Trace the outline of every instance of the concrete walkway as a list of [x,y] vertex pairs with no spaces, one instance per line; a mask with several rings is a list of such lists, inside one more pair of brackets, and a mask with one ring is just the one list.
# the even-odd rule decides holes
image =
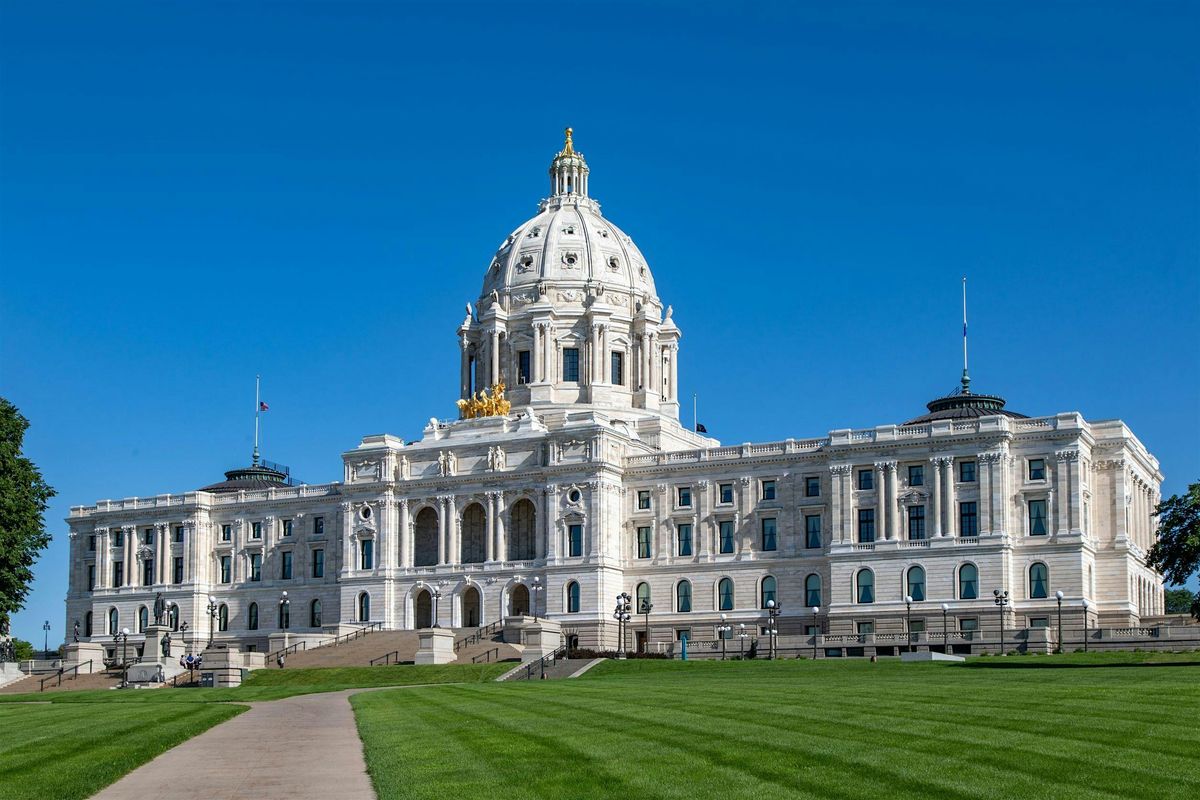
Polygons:
[[[251,709],[181,744],[130,773],[94,796],[93,800],[144,800],[178,794],[210,800],[258,799],[265,800],[375,800],[348,696],[362,689],[329,693],[302,695],[275,701],[249,703]],[[153,705],[147,705],[147,713],[153,713]]]

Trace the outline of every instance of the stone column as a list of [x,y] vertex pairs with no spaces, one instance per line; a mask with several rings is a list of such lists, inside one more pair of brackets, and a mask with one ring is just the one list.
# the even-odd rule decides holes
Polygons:
[[990,533],[991,529],[990,489],[992,469],[991,454],[987,453],[979,453],[976,458],[977,470],[976,479],[978,487],[978,531],[981,536]]
[[467,400],[471,395],[470,355],[469,350],[470,344],[465,332],[460,335],[461,360],[460,373],[460,397]]
[[489,331],[490,337],[490,374],[489,372],[490,381],[489,386],[497,384],[500,380],[500,332],[498,328],[493,328]]
[[486,496],[486,522],[485,555],[485,563],[493,563],[495,559],[496,515],[497,496],[497,492],[489,492]]
[[531,369],[532,373],[530,377],[531,381],[539,383],[544,380],[543,373],[543,340],[545,333],[545,326],[541,323],[536,323],[534,327],[532,361]]
[[942,516],[942,465],[943,459],[939,457],[929,458],[932,475],[932,530],[931,537],[943,537]]
[[1053,485],[1056,500],[1055,507],[1055,533],[1060,534],[1065,533],[1069,528],[1069,516],[1070,478],[1067,464],[1068,458],[1068,451],[1057,451]]
[[555,486],[547,485],[544,489],[544,514],[538,515],[539,521],[535,527],[538,531],[539,537],[544,544],[548,560],[553,561],[557,556],[557,542],[555,537],[551,536],[551,521],[553,517],[553,511],[555,495]]
[[876,540],[886,539],[888,530],[888,502],[887,498],[888,474],[887,462],[878,462],[874,465],[876,472],[876,493],[877,497],[876,510]]
[[407,569],[412,567],[413,535],[410,519],[409,499],[401,497],[398,501],[399,511],[399,565],[403,568]]
[[455,495],[449,495],[447,502],[447,519],[449,539],[448,545],[449,557],[448,562],[456,565],[461,563],[461,527],[457,515],[457,504]]
[[[831,527],[829,534],[829,542],[846,542],[846,529],[844,515],[845,511],[844,478],[850,467],[843,465],[834,465],[829,467],[830,477],[830,504],[829,523]],[[801,516],[801,524],[804,524]],[[804,531],[801,535],[807,535]]]
[[497,561],[504,561],[508,560],[506,527],[504,517],[506,509],[503,492],[497,492],[495,498],[496,513],[495,518],[496,543],[495,556]]
[[442,565],[447,563],[448,528],[447,519],[448,513],[447,509],[448,505],[448,497],[444,496],[437,497],[439,508],[438,564]]

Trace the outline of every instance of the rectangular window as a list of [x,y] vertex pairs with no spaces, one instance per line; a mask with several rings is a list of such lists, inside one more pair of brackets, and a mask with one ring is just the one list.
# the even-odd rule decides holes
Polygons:
[[283,522],[283,531],[282,535],[285,537],[290,537],[293,533],[293,520],[289,519],[285,519]]
[[858,478],[858,490],[872,490],[874,487],[874,474],[872,470],[868,469],[862,469],[857,472]]
[[724,504],[731,504],[734,502],[733,495],[733,483],[724,483],[719,485],[719,503]]
[[220,556],[220,582],[223,584],[227,584],[231,583],[231,577],[232,557],[228,555]]
[[228,542],[232,540],[232,525],[228,524],[223,524],[221,527],[221,541]]
[[179,584],[183,583],[184,575],[184,558],[176,556],[173,560],[173,584]]
[[142,539],[143,544],[149,545],[153,545],[153,540],[154,532],[152,528],[144,529]]
[[761,521],[761,549],[764,551],[775,551],[777,548],[777,521],[773,518],[766,518]]
[[976,463],[973,461],[963,461],[959,463],[959,481],[967,483],[976,481]]
[[124,535],[123,531],[119,530],[115,530],[113,534],[113,547],[119,548],[124,546]]
[[818,497],[820,494],[820,478],[815,476],[805,477],[805,497]]
[[683,556],[692,556],[693,552],[692,539],[692,524],[680,524],[677,529],[678,551],[678,555]]
[[324,574],[324,549],[314,549],[312,552],[312,578],[323,578]]
[[642,559],[651,558],[651,527],[637,527],[637,546],[638,558]]
[[1045,463],[1045,459],[1029,459],[1029,480],[1034,481],[1038,481],[1045,480],[1046,476]]
[[776,500],[776,482],[773,480],[764,480],[762,483],[762,500]]
[[1049,618],[1045,617],[1033,617],[1029,619],[1029,628],[1049,628]]
[[319,516],[314,518],[314,526],[313,531],[314,535],[323,535],[325,531],[324,530],[324,518]]
[[925,621],[922,619],[911,619],[908,624],[909,628],[909,633],[921,633],[925,631]]
[[96,549],[96,537],[94,534],[88,536],[88,550],[94,552]]
[[965,618],[959,620],[959,631],[963,634],[963,638],[969,641],[974,638],[974,634],[978,629],[978,618]]
[[1030,535],[1039,536],[1047,535],[1048,531],[1047,526],[1047,504],[1046,500],[1031,500],[1029,503],[1029,529]]
[[176,543],[184,543],[184,526],[176,526],[174,529],[174,534],[173,541]]
[[124,582],[124,576],[123,561],[118,560],[113,562],[112,569],[112,583],[113,587],[121,587]]
[[805,546],[809,549],[821,549],[821,517],[816,515],[805,516],[805,533],[806,539]]
[[281,580],[290,580],[293,576],[293,553],[290,551],[285,551],[281,553]]
[[858,513],[858,541],[861,543],[871,543],[875,541],[875,509],[860,509]]
[[856,623],[856,630],[859,635],[866,635],[874,633],[874,626],[873,621],[862,621]]
[[563,382],[579,382],[579,350],[576,348],[564,348],[562,352],[562,378]]
[[361,550],[360,568],[364,570],[368,570],[373,568],[373,540],[366,539],[361,542],[360,552]]
[[572,524],[568,526],[568,545],[570,557],[582,557],[582,544],[583,528],[582,524]]
[[611,383],[614,385],[624,385],[623,353],[615,351],[611,353]]
[[922,465],[908,466],[908,482],[910,486],[923,486],[923,481],[924,469]]
[[719,522],[719,545],[720,553],[725,554],[729,554],[734,552],[734,521],[726,520]]
[[965,537],[978,537],[978,529],[977,506],[976,502],[962,502],[960,505],[960,536]]
[[925,521],[925,508],[922,504],[918,506],[910,506],[907,511],[908,523],[908,536],[909,540],[923,540],[926,538]]
[[261,581],[261,574],[262,554],[255,553],[250,555],[250,581],[255,582]]
[[262,539],[263,531],[263,527],[262,522],[252,522],[252,539]]
[[143,562],[143,576],[142,585],[147,586],[152,586],[154,583],[154,559],[145,559]]
[[531,353],[527,350],[518,351],[517,358],[517,380],[518,384],[526,384],[531,382]]
[[87,568],[87,581],[88,591],[92,591],[95,589],[96,581],[96,568],[94,564],[89,564]]
[[678,507],[685,508],[691,507],[692,503],[691,491],[690,487],[679,487],[677,493]]
[[637,508],[640,510],[649,510],[651,502],[649,490],[639,490],[637,493]]

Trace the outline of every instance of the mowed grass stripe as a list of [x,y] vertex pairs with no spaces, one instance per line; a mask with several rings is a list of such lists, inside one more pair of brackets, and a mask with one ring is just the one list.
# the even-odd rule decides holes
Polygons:
[[[467,686],[355,698],[373,775],[400,768],[410,781],[437,787],[439,769],[452,769],[436,748],[409,747],[410,739],[453,737],[456,756],[484,765],[454,787],[460,798],[501,792],[531,796],[660,797],[880,797],[1125,797],[1150,793],[1162,798],[1195,796],[1200,790],[1193,761],[1199,737],[1186,721],[1200,704],[1192,669],[981,670],[937,665],[776,663],[763,665],[751,662],[713,668],[706,665],[638,665],[628,672],[610,667],[595,679],[532,684]],[[387,720],[389,748],[373,751],[372,718]],[[436,796],[438,791],[402,795],[380,785],[381,797]],[[547,779],[545,759],[559,771]]]

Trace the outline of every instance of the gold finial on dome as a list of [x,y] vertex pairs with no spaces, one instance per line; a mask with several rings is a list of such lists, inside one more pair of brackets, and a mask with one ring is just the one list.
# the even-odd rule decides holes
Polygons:
[[565,155],[570,155],[574,154],[572,137],[573,133],[573,129],[570,127],[565,127],[565,143],[563,153]]

